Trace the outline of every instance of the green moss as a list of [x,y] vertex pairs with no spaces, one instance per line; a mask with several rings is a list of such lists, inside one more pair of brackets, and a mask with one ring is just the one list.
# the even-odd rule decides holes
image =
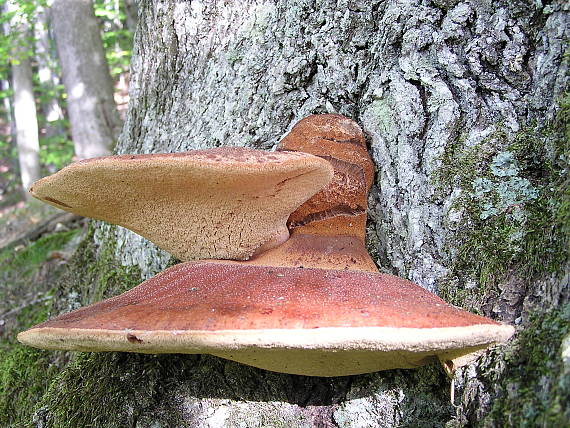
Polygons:
[[[24,346],[16,342],[15,333],[0,341],[0,426],[26,426],[30,425],[35,405],[47,390],[49,384],[57,370],[52,363],[52,353]],[[18,316],[19,327],[27,328],[46,319],[50,304],[41,303],[27,307]]]
[[536,313],[530,320],[529,327],[520,332],[505,356],[506,368],[500,372],[500,378],[493,370],[483,367],[480,380],[487,383],[493,389],[497,387],[496,382],[500,380],[500,385],[490,413],[486,420],[492,420],[495,426],[542,427],[557,427],[570,426],[570,371],[564,365],[561,353],[561,342],[570,332],[570,304],[566,304],[548,313]]
[[[151,415],[157,403],[170,386],[173,379],[179,378],[193,360],[177,356],[155,356],[121,353],[75,353],[73,361],[52,383],[48,391],[44,396],[37,413],[47,427],[67,428],[86,427],[132,426]],[[182,426],[182,417],[172,411],[166,418],[155,414],[153,420],[163,419],[165,426]]]
[[25,426],[31,425],[31,421],[35,406],[39,399],[43,396],[56,369],[51,365],[49,353],[17,344],[13,344],[8,348],[0,349],[0,426],[8,427]]
[[[376,426],[374,416],[379,420],[383,420],[385,426],[435,428],[443,427],[453,413],[453,407],[451,402],[442,398],[449,389],[449,380],[441,368],[435,365],[430,365],[413,370],[393,370],[354,377],[351,382],[351,388],[345,399],[341,402],[334,414],[334,421],[341,427],[353,428],[367,426]],[[363,415],[362,420],[357,416]]]
[[[451,208],[462,215],[457,230],[448,247],[456,249],[449,255],[453,263],[451,276],[461,281],[440,283],[440,295],[454,304],[476,308],[492,294],[498,292],[496,285],[509,271],[514,270],[524,279],[561,271],[568,260],[570,217],[570,190],[567,165],[570,157],[570,94],[561,101],[560,115],[545,128],[527,127],[510,140],[503,131],[498,131],[480,143],[466,148],[461,140],[449,148],[442,157],[442,166],[433,177],[440,194],[449,194],[452,188],[461,188],[462,192]],[[468,278],[476,278],[476,283],[468,286],[458,284],[469,284]]]

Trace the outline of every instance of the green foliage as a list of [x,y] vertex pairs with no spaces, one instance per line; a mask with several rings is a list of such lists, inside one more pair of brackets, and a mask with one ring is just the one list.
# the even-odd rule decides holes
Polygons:
[[[9,81],[10,65],[19,63],[24,57],[30,57],[33,53],[33,42],[29,28],[36,15],[36,10],[44,1],[16,0],[0,0],[0,26],[4,29],[0,33],[0,81]],[[0,142],[0,187],[7,196],[0,198],[2,206],[15,203],[21,198],[19,182],[17,171],[17,163],[9,161],[17,158],[17,152],[8,135],[0,135]],[[10,113],[3,108],[3,100],[12,96],[13,90],[4,88],[0,92],[0,127],[11,120]]]
[[2,135],[0,135],[0,189],[2,189],[2,193],[0,193],[0,206],[4,206],[13,204],[20,200],[21,196],[19,192],[20,186],[20,181],[15,172],[17,161],[17,150],[14,144],[12,144],[10,140]]
[[33,38],[27,29],[31,26],[36,19],[38,10],[46,5],[46,0],[0,0],[0,25],[9,30],[0,32],[0,79],[7,79],[8,67],[11,63],[17,63],[21,60],[22,56],[33,56]]
[[[34,56],[34,39],[31,35],[22,33],[22,28],[32,28],[37,20],[37,15],[48,7],[47,0],[0,0],[0,10],[4,10],[5,6],[10,5],[10,10],[0,14],[0,24],[10,30],[6,33],[0,33],[0,77],[6,80],[7,70],[6,66],[13,62],[17,63],[21,55]],[[101,19],[103,29],[102,34],[103,43],[111,69],[112,75],[116,76],[128,70],[132,48],[132,32],[127,29],[125,23],[126,19],[123,1],[95,0],[94,5],[95,15]],[[16,45],[25,49],[14,49]],[[26,27],[20,25],[26,23]]]
[[478,287],[470,290],[454,285],[442,284],[441,292],[448,301],[461,305],[466,296],[483,292],[492,293],[493,286],[508,270],[515,269],[521,277],[531,278],[538,275],[560,271],[568,260],[570,218],[568,177],[570,96],[566,95],[561,101],[560,115],[545,129],[530,127],[523,130],[510,142],[501,130],[479,144],[466,148],[459,142],[444,154],[442,167],[434,178],[443,193],[454,187],[460,187],[463,191],[451,208],[462,216],[452,247],[459,249],[451,255],[454,262],[453,271],[459,275],[467,275],[478,279]]
[[42,165],[46,166],[49,172],[52,173],[62,168],[72,162],[72,159],[74,155],[74,148],[72,140],[69,139],[66,134],[60,134],[49,137],[45,137],[40,140],[40,161]]
[[133,36],[132,32],[126,27],[126,18],[123,1],[95,0],[94,5],[95,15],[101,19],[103,28],[102,39],[105,52],[112,76],[115,80],[119,75],[128,71],[132,52]]

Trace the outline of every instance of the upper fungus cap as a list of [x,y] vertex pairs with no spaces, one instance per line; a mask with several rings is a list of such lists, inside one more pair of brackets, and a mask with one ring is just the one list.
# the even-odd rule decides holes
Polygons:
[[243,148],[219,148],[171,154],[124,155],[95,158],[74,163],[55,174],[37,181],[29,190],[33,196],[61,209],[127,227],[182,260],[208,258],[247,259],[256,252],[278,245],[289,237],[286,222],[289,214],[329,182],[333,173],[329,162],[306,153],[268,152]]
[[410,282],[394,276],[365,272],[244,265],[204,262],[189,262],[174,266],[122,295],[57,317],[18,335],[18,339],[25,344],[42,348],[90,351],[126,351],[148,353],[208,353],[269,370],[304,375],[334,376],[355,374],[395,368],[413,368],[438,360],[458,360],[492,344],[505,341],[513,334],[513,328],[451,306],[435,295]]

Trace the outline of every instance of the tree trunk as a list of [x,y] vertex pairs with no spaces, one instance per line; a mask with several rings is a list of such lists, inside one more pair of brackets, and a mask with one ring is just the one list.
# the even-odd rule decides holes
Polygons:
[[51,10],[51,15],[62,72],[64,85],[68,96],[68,109],[71,125],[71,131],[77,157],[81,159],[109,154],[113,147],[121,127],[121,123],[113,97],[113,86],[101,40],[100,29],[93,11],[92,1],[86,0],[54,0]]
[[59,77],[56,72],[56,66],[55,49],[52,48],[52,41],[49,34],[48,10],[43,7],[39,7],[37,11],[37,18],[35,28],[35,55],[37,62],[37,72],[40,85],[42,89],[48,96],[44,97],[44,101],[40,107],[46,121],[45,126],[45,137],[49,138],[66,133],[65,129],[60,122],[64,117],[63,111],[59,103],[56,91],[56,86],[60,84]]
[[21,35],[20,43],[16,51],[16,58],[12,63],[12,86],[14,93],[14,114],[17,137],[17,145],[21,179],[24,190],[27,196],[27,190],[33,182],[40,178],[39,145],[38,127],[35,101],[33,92],[32,69],[30,60],[25,43],[25,39],[28,32],[27,27],[20,25],[18,30]]
[[[564,426],[570,419],[568,373],[568,318],[567,236],[557,234],[568,213],[549,211],[551,206],[563,206],[558,187],[557,162],[551,155],[566,143],[556,137],[564,123],[554,121],[561,97],[568,87],[566,41],[570,34],[568,6],[559,0],[542,7],[538,2],[434,1],[311,1],[182,2],[142,0],[132,66],[131,103],[117,153],[170,152],[227,145],[271,149],[296,121],[312,113],[340,113],[355,119],[366,132],[378,175],[369,200],[368,249],[382,269],[413,281],[462,307],[517,326],[518,332],[510,344],[490,350],[475,363],[456,372],[452,386],[439,366],[328,379],[272,373],[207,356],[142,356],[122,354],[86,356],[54,385],[90,396],[94,378],[104,391],[120,389],[112,417],[97,413],[99,420],[141,427],[161,426],[248,427],[277,426],[297,427],[486,426]],[[131,232],[100,224],[96,233],[100,260],[107,256],[139,269],[144,278],[166,267],[168,256]],[[56,421],[67,393],[56,392],[56,404],[47,404],[39,416]],[[94,283],[81,291],[90,296],[120,289]],[[87,419],[86,404],[74,404],[64,410]]]

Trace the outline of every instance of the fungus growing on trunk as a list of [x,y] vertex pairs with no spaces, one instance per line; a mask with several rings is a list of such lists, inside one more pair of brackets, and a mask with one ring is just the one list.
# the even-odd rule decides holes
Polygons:
[[122,295],[57,317],[20,334],[19,340],[30,345],[50,349],[66,349],[92,351],[127,351],[147,353],[207,353],[269,370],[296,374],[326,376],[348,375],[395,368],[413,368],[439,359],[448,371],[469,361],[490,345],[506,341],[513,333],[513,328],[451,306],[433,294],[408,281],[378,272],[364,245],[367,193],[373,181],[373,165],[367,153],[362,131],[353,121],[338,115],[318,115],[303,119],[282,142],[279,154],[306,151],[329,162],[334,168],[334,175],[329,185],[298,208],[289,218],[290,238],[282,244],[258,253],[248,261],[224,260],[193,261],[174,266]]
[[265,369],[296,374],[324,376],[348,375],[395,368],[413,368],[435,361],[439,357],[447,361],[472,353],[509,337],[512,328],[452,307],[433,294],[410,282],[394,276],[375,273],[324,269],[241,265],[200,261],[176,265],[121,295],[60,316],[20,334],[19,340],[33,346],[50,349],[70,349],[84,351],[124,351],[148,353],[208,353]]
[[256,252],[281,244],[289,235],[286,224],[289,214],[329,182],[333,172],[328,162],[317,157],[302,153],[275,153],[243,148],[218,148],[183,153],[109,156],[76,162],[54,174],[38,181],[29,189],[33,196],[61,209],[127,227],[183,261],[208,258],[247,259]]

